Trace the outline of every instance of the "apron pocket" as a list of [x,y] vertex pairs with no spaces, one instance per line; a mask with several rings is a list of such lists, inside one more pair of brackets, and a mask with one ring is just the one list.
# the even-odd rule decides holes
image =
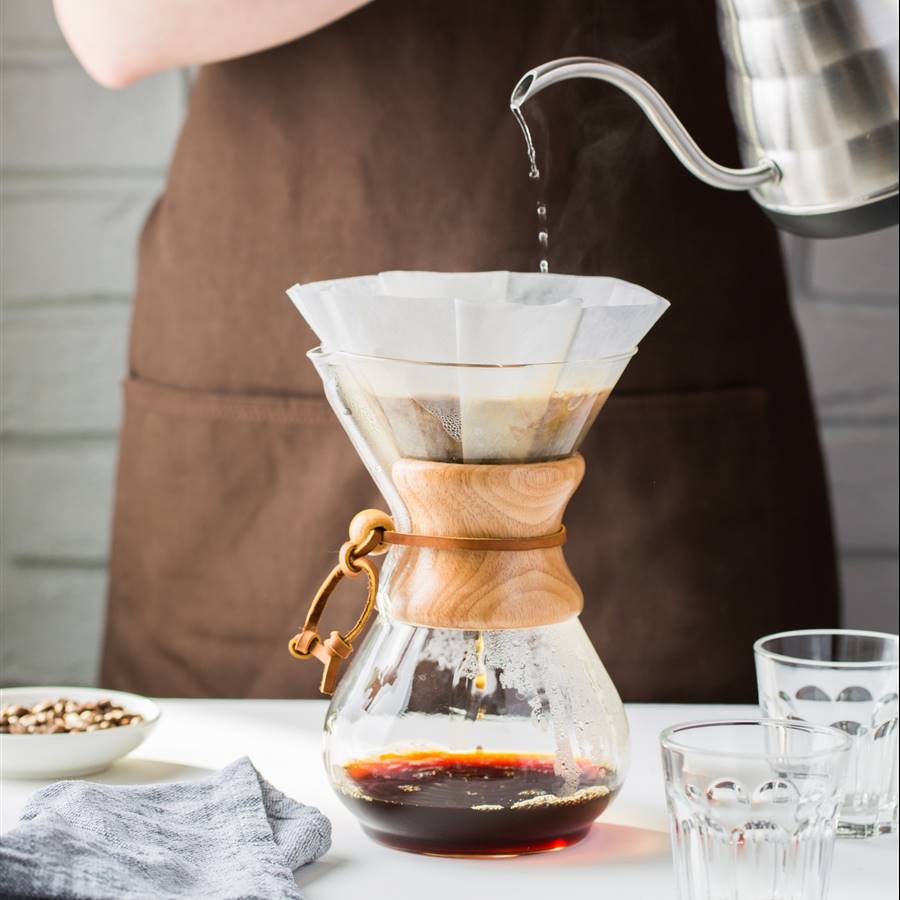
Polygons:
[[[347,524],[356,511],[384,503],[324,397],[219,394],[176,389],[132,378],[125,383],[125,413],[121,437],[110,572],[109,603],[103,683],[167,696],[316,696],[320,667],[290,658],[286,644],[304,618],[309,603],[347,537]],[[356,619],[363,589],[354,582],[329,605],[325,627],[345,628]]]

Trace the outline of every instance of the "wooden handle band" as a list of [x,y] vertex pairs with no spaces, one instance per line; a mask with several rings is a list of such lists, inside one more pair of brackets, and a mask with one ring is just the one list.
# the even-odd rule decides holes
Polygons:
[[563,459],[529,463],[470,464],[401,459],[393,463],[390,474],[406,515],[403,527],[413,535],[428,537],[396,540],[391,550],[392,562],[380,601],[383,609],[393,619],[417,626],[471,630],[531,628],[563,621],[581,612],[583,597],[565,562],[562,546],[567,536],[562,524],[565,507],[585,471],[583,459],[577,454]]

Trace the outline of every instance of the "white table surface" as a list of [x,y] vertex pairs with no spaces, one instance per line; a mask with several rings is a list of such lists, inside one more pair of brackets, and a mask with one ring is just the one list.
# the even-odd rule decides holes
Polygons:
[[[467,860],[426,857],[386,849],[369,840],[329,788],[321,758],[321,732],[326,706],[324,701],[215,700],[160,700],[164,715],[154,733],[136,752],[93,779],[109,783],[132,784],[199,778],[247,754],[265,777],[282,791],[327,813],[333,824],[333,847],[321,861],[298,871],[297,879],[308,900],[335,900],[361,896],[373,900],[459,900],[463,898],[498,898],[502,900],[547,900],[554,897],[653,900],[675,897],[657,738],[663,726],[692,719],[755,715],[755,707],[664,705],[628,705],[631,728],[631,765],[623,790],[582,844],[559,852],[499,860]],[[898,895],[898,842],[895,836],[864,841],[838,841],[829,900],[892,900]],[[28,796],[43,782],[2,781],[2,831],[13,827]]]

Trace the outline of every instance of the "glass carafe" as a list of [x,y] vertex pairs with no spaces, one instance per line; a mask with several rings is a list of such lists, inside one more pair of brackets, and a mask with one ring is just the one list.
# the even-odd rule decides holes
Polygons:
[[[350,659],[334,694],[325,725],[325,762],[334,789],[371,837],[394,848],[444,855],[503,855],[561,848],[580,840],[622,787],[628,760],[628,726],[621,700],[577,617],[583,600],[558,546],[513,552],[391,546],[382,564],[376,620]],[[563,511],[584,470],[577,448],[633,354],[584,363],[496,366],[418,363],[319,350],[309,354],[324,383],[326,396],[387,501],[397,532],[470,538],[530,538],[560,530]]]

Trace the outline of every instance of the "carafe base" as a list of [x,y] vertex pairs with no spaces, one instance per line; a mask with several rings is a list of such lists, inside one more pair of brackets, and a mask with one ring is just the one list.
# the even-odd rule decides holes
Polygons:
[[517,843],[493,842],[478,846],[450,845],[440,841],[404,836],[383,832],[365,825],[360,826],[366,834],[378,843],[393,849],[435,857],[496,859],[550,852],[566,849],[582,841],[587,835],[592,827],[593,823],[567,834],[534,842]]

